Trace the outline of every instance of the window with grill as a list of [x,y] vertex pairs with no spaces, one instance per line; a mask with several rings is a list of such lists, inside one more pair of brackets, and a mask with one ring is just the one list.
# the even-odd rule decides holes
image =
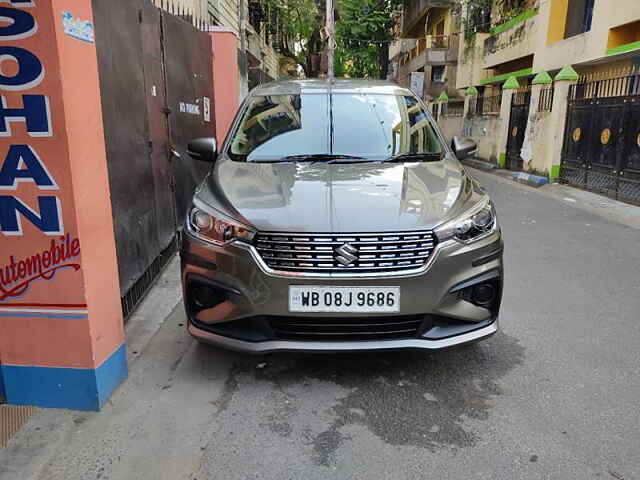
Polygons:
[[569,38],[573,36],[578,35],[590,31],[592,22],[594,3],[595,0],[569,0],[569,3],[565,27],[565,38]]
[[444,83],[445,81],[445,66],[443,65],[432,66],[431,77],[432,82],[437,83]]

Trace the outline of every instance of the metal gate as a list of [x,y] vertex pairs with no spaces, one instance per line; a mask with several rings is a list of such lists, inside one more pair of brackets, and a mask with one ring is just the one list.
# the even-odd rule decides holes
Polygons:
[[506,167],[511,170],[522,170],[523,166],[523,161],[521,157],[521,151],[524,139],[528,121],[531,92],[529,88],[517,90],[512,96],[509,121],[509,125],[506,152]]
[[628,202],[640,204],[640,73],[633,73],[621,77],[593,80],[582,78],[577,84],[570,86],[566,124],[561,162],[560,179],[564,183],[604,194]]
[[162,18],[164,58],[170,143],[174,152],[178,152],[179,160],[173,155],[172,168],[175,184],[175,199],[179,225],[184,219],[194,191],[211,167],[203,162],[193,161],[186,153],[186,144],[195,137],[215,136],[215,127],[212,113],[213,109],[212,100],[213,91],[212,66],[213,65],[211,39],[208,34],[199,31],[180,18],[163,12]]
[[186,143],[191,137],[215,135],[212,104],[213,80],[210,37],[182,19],[156,8],[147,0],[93,0],[94,14],[106,147],[123,310],[125,317],[134,309],[176,248],[176,230],[181,224],[190,198],[196,186],[205,174],[206,165],[198,165],[186,155]]

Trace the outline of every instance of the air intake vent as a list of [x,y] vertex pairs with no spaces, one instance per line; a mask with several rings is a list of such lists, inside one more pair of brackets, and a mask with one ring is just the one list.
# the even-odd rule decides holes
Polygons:
[[335,341],[344,340],[382,340],[415,338],[425,318],[425,315],[412,315],[410,316],[357,317],[267,317],[277,339],[288,340]]

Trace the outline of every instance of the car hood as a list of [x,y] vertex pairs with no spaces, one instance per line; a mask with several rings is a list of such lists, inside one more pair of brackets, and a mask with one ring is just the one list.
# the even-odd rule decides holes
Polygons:
[[318,232],[347,232],[402,231],[432,228],[453,216],[464,200],[462,193],[471,189],[464,188],[468,181],[465,171],[455,157],[446,157],[443,161],[412,163],[354,163],[350,164],[302,163],[248,163],[221,159],[197,193],[199,200],[263,231]]

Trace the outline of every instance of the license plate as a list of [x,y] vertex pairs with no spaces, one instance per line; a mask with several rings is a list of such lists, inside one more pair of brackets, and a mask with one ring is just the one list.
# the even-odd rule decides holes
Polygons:
[[400,312],[400,287],[337,287],[315,286],[289,286],[289,311],[294,312],[350,312],[383,313]]

